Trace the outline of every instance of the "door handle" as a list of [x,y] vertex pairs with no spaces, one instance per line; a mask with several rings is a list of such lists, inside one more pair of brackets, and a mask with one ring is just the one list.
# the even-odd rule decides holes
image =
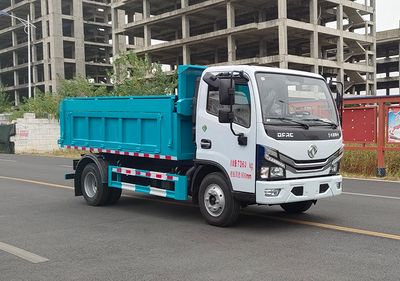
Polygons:
[[201,148],[204,149],[211,149],[212,145],[212,144],[211,140],[206,139],[202,139],[201,142]]

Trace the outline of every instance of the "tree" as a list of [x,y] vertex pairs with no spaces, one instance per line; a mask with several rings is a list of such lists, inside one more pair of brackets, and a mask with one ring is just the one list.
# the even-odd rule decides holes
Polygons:
[[60,79],[60,86],[57,93],[61,98],[72,97],[80,97],[103,96],[111,95],[110,94],[105,86],[97,86],[90,82],[84,77],[79,76],[75,78],[70,80]]
[[114,66],[115,72],[111,75],[115,85],[114,89],[115,95],[120,96],[133,95],[131,96],[154,95],[162,95],[174,93],[177,83],[177,77],[176,73],[168,74],[162,70],[162,66],[157,63],[152,63],[146,58],[143,59],[138,57],[135,53],[128,52],[118,57],[114,62]]
[[58,117],[59,112],[59,108],[60,96],[52,95],[51,93],[47,94],[43,93],[38,90],[37,91],[34,98],[29,99],[25,99],[21,105],[19,105],[18,110],[14,110],[11,116],[11,120],[22,117],[24,113],[35,113],[35,117],[39,118]]
[[12,104],[10,101],[9,96],[2,85],[0,85],[0,113],[3,113],[11,111],[12,105]]

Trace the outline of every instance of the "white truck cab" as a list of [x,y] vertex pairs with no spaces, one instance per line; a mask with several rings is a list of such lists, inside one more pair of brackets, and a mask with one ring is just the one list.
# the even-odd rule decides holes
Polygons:
[[335,196],[342,193],[342,178],[338,173],[343,150],[342,136],[338,109],[328,86],[323,77],[312,73],[264,67],[239,65],[233,66],[210,67],[206,69],[199,84],[196,115],[196,163],[217,163],[229,179],[233,193],[238,198],[245,198],[253,203],[272,205],[279,204],[288,212],[303,212],[319,199]]

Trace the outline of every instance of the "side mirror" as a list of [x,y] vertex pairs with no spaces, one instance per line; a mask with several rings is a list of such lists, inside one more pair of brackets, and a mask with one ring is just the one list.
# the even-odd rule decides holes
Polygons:
[[234,79],[219,79],[219,100],[221,105],[234,105],[235,103],[235,83]]
[[217,89],[219,88],[219,78],[216,76],[208,72],[209,73],[205,73],[204,77],[203,75],[203,80],[210,86]]
[[[342,82],[332,81],[329,83],[329,87],[333,95],[334,101],[335,99],[336,104],[339,114],[340,119],[340,123],[342,123],[342,117],[343,103],[344,85]],[[339,90],[338,84],[342,85],[341,86],[341,89]]]
[[221,123],[228,124],[233,122],[234,120],[234,113],[229,111],[219,110],[218,115],[219,123]]

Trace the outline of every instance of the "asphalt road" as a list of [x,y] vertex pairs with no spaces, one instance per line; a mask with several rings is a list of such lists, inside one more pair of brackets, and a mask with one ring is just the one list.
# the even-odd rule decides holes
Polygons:
[[88,207],[82,197],[73,197],[72,182],[63,180],[64,174],[71,170],[71,159],[26,156],[0,155],[0,280],[198,280],[400,280],[400,184],[395,182],[384,182],[345,179],[344,184],[345,194],[339,197],[320,201],[305,214],[297,216],[288,216],[278,207],[251,207],[244,209],[237,225],[229,228],[218,228],[207,225],[203,220],[198,209],[186,203],[181,203],[125,192],[118,205],[110,207]]

